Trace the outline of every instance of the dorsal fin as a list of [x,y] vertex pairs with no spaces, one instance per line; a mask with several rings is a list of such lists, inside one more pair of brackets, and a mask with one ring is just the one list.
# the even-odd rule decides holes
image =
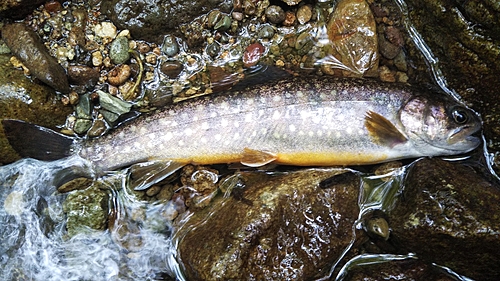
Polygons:
[[277,159],[277,156],[269,152],[256,150],[247,148],[244,148],[244,152],[243,150],[241,161],[240,159],[241,164],[251,167],[258,167],[263,166]]
[[391,122],[381,115],[373,111],[367,111],[365,118],[365,126],[367,129],[374,142],[378,144],[390,147],[394,147],[395,145],[405,143],[407,139]]

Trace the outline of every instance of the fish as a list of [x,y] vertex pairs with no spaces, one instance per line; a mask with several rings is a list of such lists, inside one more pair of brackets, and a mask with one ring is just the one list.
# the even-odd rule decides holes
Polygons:
[[174,169],[186,164],[201,164],[239,163],[251,167],[259,167],[270,163],[299,166],[335,166],[368,165],[409,158],[457,155],[469,152],[480,145],[481,120],[477,113],[442,92],[399,83],[386,83],[369,79],[320,77],[292,77],[270,83],[250,86],[244,89],[203,96],[175,104],[149,114],[145,114],[99,138],[86,140],[65,136],[54,131],[17,120],[2,120],[4,131],[11,145],[21,156],[53,161],[73,154],[88,160],[96,171],[111,171],[140,163],[160,163],[167,161]]

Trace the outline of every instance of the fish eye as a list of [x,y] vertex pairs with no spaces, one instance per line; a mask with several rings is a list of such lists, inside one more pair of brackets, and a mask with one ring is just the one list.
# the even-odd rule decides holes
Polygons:
[[451,113],[452,116],[454,121],[458,124],[463,124],[467,122],[468,120],[468,116],[466,111],[462,108],[454,108]]

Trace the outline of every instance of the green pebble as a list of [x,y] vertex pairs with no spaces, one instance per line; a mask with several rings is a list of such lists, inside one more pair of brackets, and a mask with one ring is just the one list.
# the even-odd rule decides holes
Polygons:
[[170,57],[176,55],[179,51],[179,47],[175,37],[168,35],[164,38],[162,49],[161,47],[161,49],[164,54]]
[[274,36],[275,32],[272,26],[268,25],[265,25],[259,30],[258,37],[264,39],[270,39]]
[[92,108],[89,94],[83,94],[79,99],[78,105],[76,107],[76,115],[78,118],[89,119],[91,118]]
[[115,113],[119,115],[129,112],[132,106],[132,104],[126,102],[109,94],[102,91],[96,91],[99,95],[99,100],[101,107],[111,112]]
[[215,30],[225,31],[226,30],[231,26],[231,20],[229,16],[225,15],[214,27]]
[[113,40],[110,46],[109,56],[113,63],[116,64],[122,64],[129,60],[130,56],[129,49],[129,42],[127,38],[122,36],[120,36]]
[[100,113],[109,124],[113,124],[118,120],[119,116],[118,114],[114,113],[104,109],[100,109],[99,111]]
[[78,134],[83,134],[89,130],[92,124],[92,121],[87,119],[77,119],[75,122],[74,126],[73,131]]

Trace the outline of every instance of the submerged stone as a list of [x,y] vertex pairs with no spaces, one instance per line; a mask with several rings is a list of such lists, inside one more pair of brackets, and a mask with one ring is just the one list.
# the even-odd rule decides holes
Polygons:
[[57,61],[54,57],[52,57],[38,35],[30,28],[24,24],[20,23],[6,24],[2,29],[2,36],[7,45],[11,50],[23,63],[30,71],[34,76],[53,88],[58,91],[65,93],[69,93],[69,85],[65,70]]
[[[9,61],[10,55],[0,55],[0,119],[17,119],[31,122],[46,127],[54,129],[58,126],[64,124],[67,115],[72,112],[72,108],[65,106],[59,100],[53,89],[45,85],[32,83],[24,74],[23,71],[13,68]],[[0,163],[7,164],[20,158],[10,146],[4,134],[3,129],[0,129]]]
[[338,169],[312,169],[269,176],[263,173],[244,173],[240,175],[244,183],[244,188],[235,188],[230,199],[224,202],[219,198],[209,207],[194,214],[178,233],[180,257],[188,280],[245,280],[251,277],[261,281],[270,278],[276,280],[309,280],[327,275],[333,263],[349,246],[353,238],[353,227],[358,215],[358,197],[360,178],[352,173],[347,175],[348,179],[339,184],[334,181],[325,189],[319,187],[320,182],[345,171]]
[[477,280],[498,280],[500,273],[498,266],[500,262],[500,208],[500,186],[496,183],[492,183],[483,178],[470,167],[437,159],[423,159],[414,164],[408,174],[403,193],[388,217],[392,231],[389,241],[401,250],[415,253],[420,260],[448,267],[458,273]]

